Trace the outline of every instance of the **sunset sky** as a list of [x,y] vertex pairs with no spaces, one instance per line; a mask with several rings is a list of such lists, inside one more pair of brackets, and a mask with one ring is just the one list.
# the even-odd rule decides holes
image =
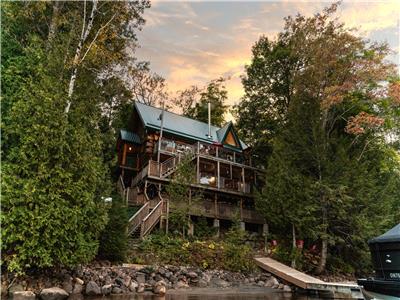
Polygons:
[[[146,24],[143,31],[139,33],[139,42],[141,46],[137,54],[139,59],[150,61],[152,70],[166,78],[168,89],[171,93],[184,89],[192,85],[204,86],[208,82],[221,76],[232,78],[227,83],[229,106],[237,102],[243,94],[240,78],[244,71],[244,66],[250,62],[251,56],[251,47],[262,34],[272,38],[283,28],[285,16],[292,15],[299,13],[309,16],[320,11],[331,3],[326,1],[315,2],[307,1],[276,1],[240,2],[235,1],[215,2],[181,2],[157,1],[152,3],[152,7],[145,12]],[[358,27],[360,35],[374,41],[387,41],[393,50],[397,52],[389,58],[399,66],[399,53],[400,1],[344,1],[339,9],[337,16],[350,27]]]

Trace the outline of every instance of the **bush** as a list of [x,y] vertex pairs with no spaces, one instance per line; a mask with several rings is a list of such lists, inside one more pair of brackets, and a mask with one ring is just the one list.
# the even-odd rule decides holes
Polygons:
[[119,195],[113,195],[112,199],[113,199],[110,209],[108,212],[109,220],[106,226],[101,235],[99,248],[98,257],[102,259],[105,259],[116,262],[121,262],[125,260],[127,252],[128,242],[127,227],[128,215],[128,211],[121,198]]
[[147,237],[139,246],[139,251],[133,255],[131,262],[136,263],[162,264],[181,265],[189,265],[198,267],[204,269],[214,269],[218,268],[240,272],[247,272],[252,270],[256,267],[253,262],[253,253],[250,247],[241,243],[233,243],[229,241],[199,240],[191,240],[185,239],[179,236],[168,236],[164,234],[154,234]]

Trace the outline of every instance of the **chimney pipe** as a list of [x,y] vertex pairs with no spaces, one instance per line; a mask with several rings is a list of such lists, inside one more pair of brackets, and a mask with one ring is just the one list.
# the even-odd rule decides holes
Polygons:
[[208,138],[211,138],[211,104],[212,103],[208,102]]

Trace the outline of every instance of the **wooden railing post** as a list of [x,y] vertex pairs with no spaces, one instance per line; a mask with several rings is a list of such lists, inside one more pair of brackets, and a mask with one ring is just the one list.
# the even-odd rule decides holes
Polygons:
[[217,188],[220,189],[220,163],[221,162],[217,161]]

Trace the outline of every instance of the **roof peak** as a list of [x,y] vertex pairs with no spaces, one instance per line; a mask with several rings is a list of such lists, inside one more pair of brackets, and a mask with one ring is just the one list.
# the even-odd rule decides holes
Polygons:
[[[193,121],[208,125],[208,122],[204,122],[181,114],[164,109],[165,112],[173,114],[183,118],[189,119]],[[153,105],[148,104],[135,101],[135,105],[137,104],[154,108],[158,110],[162,111],[162,108],[157,107]],[[232,121],[227,121],[222,127],[215,125],[211,124],[211,126],[215,127],[218,131],[219,130],[230,124],[234,125]]]

